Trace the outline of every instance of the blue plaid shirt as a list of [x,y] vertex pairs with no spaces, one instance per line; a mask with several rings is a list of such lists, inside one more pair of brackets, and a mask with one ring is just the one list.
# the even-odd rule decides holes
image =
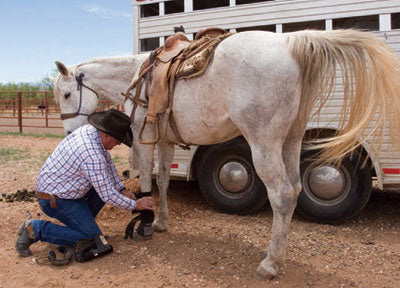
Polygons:
[[112,161],[110,153],[105,149],[100,140],[100,136],[98,130],[94,127],[90,125],[86,125],[79,128],[62,140],[55,150],[46,161],[39,174],[36,185],[37,191],[49,194],[53,194],[63,199],[78,199],[84,196],[92,186],[96,190],[101,199],[105,202],[117,207],[125,209],[135,209],[136,203],[135,201],[124,196],[119,192],[124,186],[120,179],[115,167]]

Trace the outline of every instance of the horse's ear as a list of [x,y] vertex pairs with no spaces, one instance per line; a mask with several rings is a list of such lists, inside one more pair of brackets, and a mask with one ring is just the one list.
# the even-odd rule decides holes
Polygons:
[[62,63],[58,61],[55,61],[55,63],[59,72],[64,76],[68,76],[68,70],[66,66]]

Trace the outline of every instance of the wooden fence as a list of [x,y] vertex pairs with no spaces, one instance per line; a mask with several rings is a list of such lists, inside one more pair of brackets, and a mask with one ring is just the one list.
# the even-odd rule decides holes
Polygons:
[[[60,118],[60,107],[54,100],[52,91],[0,91],[0,127],[8,127],[8,129],[16,129],[21,133],[23,132],[23,128],[30,128],[29,131],[45,131],[49,130],[61,133],[63,132],[62,122]],[[115,104],[108,100],[100,100],[98,105],[97,110],[106,110]],[[124,108],[117,105],[117,109],[121,110]]]

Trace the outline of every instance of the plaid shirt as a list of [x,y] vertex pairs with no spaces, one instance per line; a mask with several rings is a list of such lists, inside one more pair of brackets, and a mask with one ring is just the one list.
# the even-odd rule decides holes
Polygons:
[[125,209],[135,209],[136,203],[135,201],[124,196],[119,192],[124,186],[119,177],[114,164],[112,162],[111,155],[104,147],[101,142],[98,130],[94,127],[90,125],[86,125],[79,128],[62,140],[55,150],[46,161],[39,174],[36,185],[37,191],[55,195],[63,199],[78,199],[84,196],[92,186],[96,190],[101,199],[105,202],[117,207]]

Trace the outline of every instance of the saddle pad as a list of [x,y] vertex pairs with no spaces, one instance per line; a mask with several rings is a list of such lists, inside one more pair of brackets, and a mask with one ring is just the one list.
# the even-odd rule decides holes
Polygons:
[[183,59],[184,59],[177,70],[176,75],[177,78],[188,78],[197,77],[203,74],[207,68],[216,48],[221,41],[232,35],[232,33],[226,33],[215,37],[211,37],[205,36],[191,45],[186,48],[183,52],[184,56]]

